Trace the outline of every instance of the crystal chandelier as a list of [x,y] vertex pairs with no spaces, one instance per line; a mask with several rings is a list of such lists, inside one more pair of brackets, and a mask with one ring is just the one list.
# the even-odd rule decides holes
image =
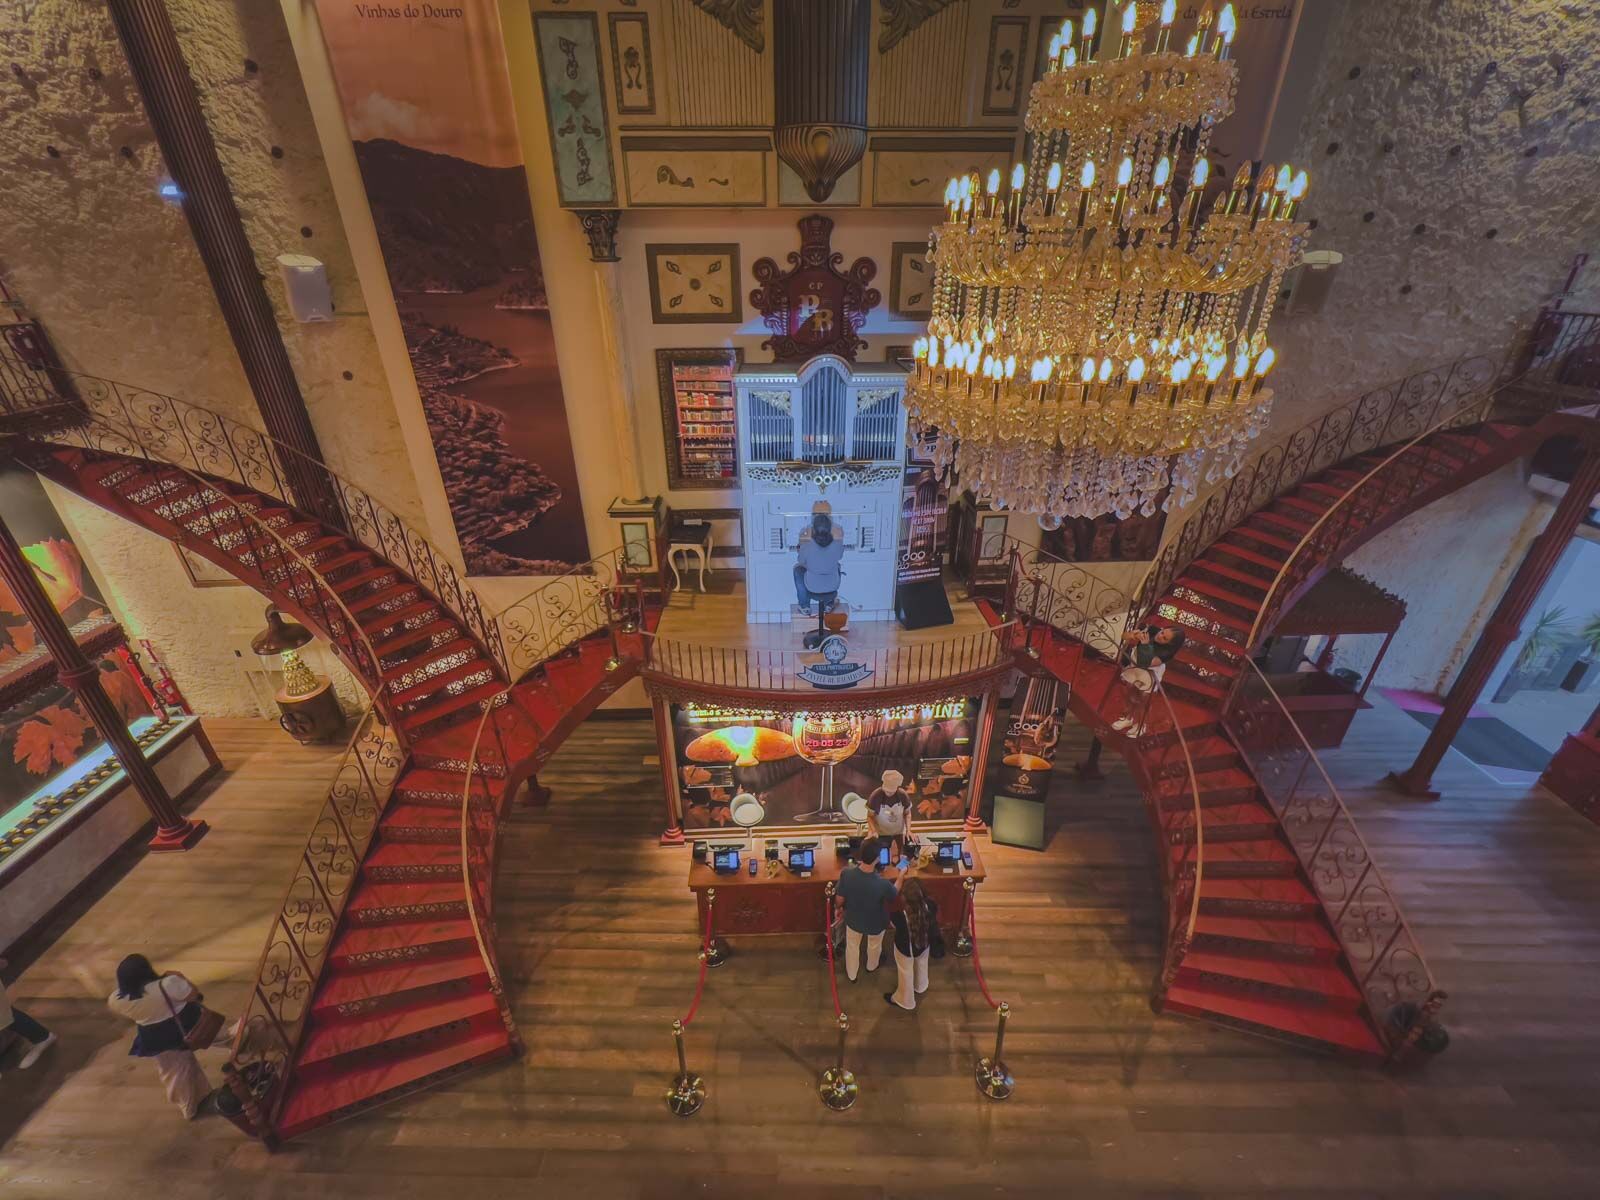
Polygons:
[[1096,12],[1087,12],[1077,37],[1070,19],[1048,45],[1048,70],[1032,90],[1026,118],[1031,162],[1016,165],[1004,191],[999,170],[949,181],[945,220],[929,238],[936,283],[927,338],[918,339],[906,403],[916,428],[936,430],[936,461],[954,465],[962,484],[999,507],[1039,513],[1042,525],[1070,516],[1153,514],[1164,489],[1163,508],[1188,504],[1201,484],[1233,473],[1269,415],[1272,393],[1264,384],[1276,355],[1265,343],[1265,326],[1284,272],[1298,261],[1308,226],[1294,220],[1308,180],[1288,167],[1240,168],[1230,187],[1206,194],[1210,132],[1232,110],[1237,70],[1230,57],[1236,25],[1231,3],[1216,18],[1208,6],[1181,52],[1171,45],[1175,3],[1166,0],[1154,22],[1133,1],[1117,8],[1121,35],[1115,55],[1096,56]]

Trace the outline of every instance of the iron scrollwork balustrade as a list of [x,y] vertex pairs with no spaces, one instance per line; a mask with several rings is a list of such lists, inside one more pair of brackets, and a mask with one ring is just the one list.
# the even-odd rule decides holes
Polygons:
[[1441,994],[1416,939],[1337,790],[1286,708],[1256,664],[1247,658],[1234,705],[1224,718],[1225,728],[1244,756],[1325,910],[1372,1015],[1380,1036],[1392,1050],[1403,1034],[1385,1018],[1399,1005],[1436,1005]]
[[10,413],[65,408],[82,412],[89,422],[57,429],[42,436],[69,444],[155,460],[268,495],[338,528],[403,570],[461,622],[503,669],[507,664],[497,625],[486,617],[478,597],[445,554],[414,529],[394,507],[330,470],[325,464],[277,442],[268,433],[211,410],[156,391],[53,368],[34,368],[0,347],[0,376],[5,380],[4,407]]
[[357,723],[272,926],[230,1056],[230,1065],[253,1083],[268,1129],[257,1129],[258,1136],[271,1136],[286,1097],[295,1057],[306,1028],[312,1000],[347,901],[407,756],[391,728],[383,721],[374,700]]
[[514,681],[567,646],[606,627],[613,614],[623,560],[621,547],[599,556],[561,576],[554,577],[500,611],[493,620],[498,644],[504,645],[509,676]]
[[1471,424],[1487,416],[1498,394],[1512,381],[1502,378],[1502,359],[1494,355],[1473,355],[1414,373],[1398,381],[1379,387],[1291,432],[1261,452],[1211,492],[1177,532],[1169,537],[1134,595],[1128,618],[1130,625],[1142,619],[1188,565],[1231,528],[1309,478],[1353,456],[1409,441],[1425,430]]

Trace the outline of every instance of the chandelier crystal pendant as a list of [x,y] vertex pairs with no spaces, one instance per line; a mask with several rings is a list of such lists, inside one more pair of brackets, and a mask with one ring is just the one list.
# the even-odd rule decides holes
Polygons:
[[1207,191],[1212,128],[1232,111],[1238,73],[1230,55],[1237,26],[1231,3],[1216,18],[1208,6],[1181,51],[1171,45],[1175,3],[1167,0],[1156,14],[1148,4],[1107,5],[1120,26],[1116,54],[1096,57],[1096,11],[1088,11],[1077,34],[1070,19],[1048,45],[1048,70],[1032,88],[1026,119],[1032,161],[1016,164],[1004,190],[999,170],[949,181],[945,220],[929,237],[935,292],[927,337],[918,339],[906,403],[916,430],[936,430],[936,454],[981,500],[1047,518],[1152,515],[1165,488],[1164,508],[1187,505],[1201,484],[1233,473],[1269,416],[1272,393],[1264,384],[1275,358],[1264,331],[1284,273],[1299,261],[1308,226],[1295,220],[1308,177],[1288,166],[1241,167],[1229,187]]

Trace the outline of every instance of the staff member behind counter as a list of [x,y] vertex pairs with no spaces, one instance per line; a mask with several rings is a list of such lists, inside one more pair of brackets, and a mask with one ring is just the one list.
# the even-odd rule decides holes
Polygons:
[[882,772],[882,786],[872,792],[868,799],[868,828],[872,836],[890,840],[893,844],[893,854],[897,856],[904,851],[905,844],[911,840],[912,798],[903,786],[905,776],[893,769]]

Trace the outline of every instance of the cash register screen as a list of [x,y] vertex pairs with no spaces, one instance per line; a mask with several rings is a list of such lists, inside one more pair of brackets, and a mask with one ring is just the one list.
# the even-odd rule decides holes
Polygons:
[[879,867],[886,867],[890,865],[890,847],[886,845],[880,848],[877,862]]
[[815,852],[813,848],[790,848],[788,852],[788,865],[791,870],[809,870],[814,869],[815,861]]
[[937,847],[936,858],[937,863],[943,865],[953,865],[959,863],[961,859],[961,843],[953,842],[940,842]]
[[720,872],[736,872],[739,867],[739,849],[716,849],[713,854],[713,870]]

